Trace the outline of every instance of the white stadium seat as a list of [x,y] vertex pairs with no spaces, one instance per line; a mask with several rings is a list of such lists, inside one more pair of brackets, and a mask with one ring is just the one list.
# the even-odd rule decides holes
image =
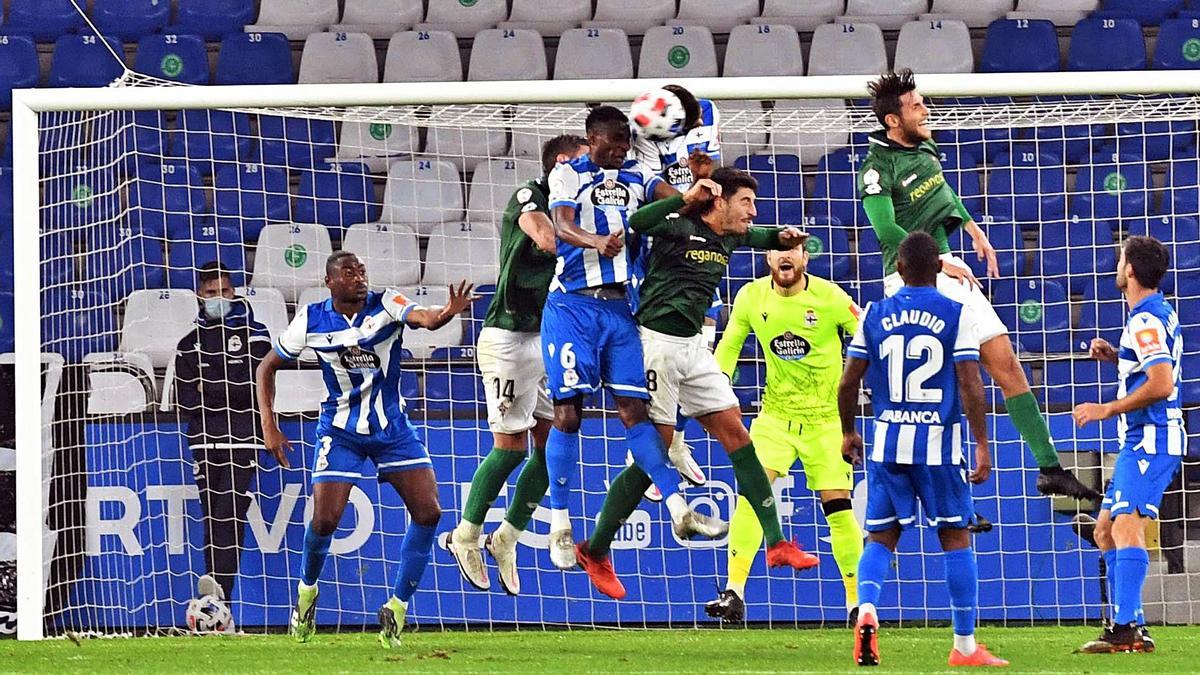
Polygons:
[[[430,234],[429,238],[422,284],[428,286],[437,286],[459,283],[462,279],[477,285],[495,283],[498,273],[499,242],[494,229],[469,223],[447,223]],[[469,231],[461,231],[464,225]]]
[[507,148],[507,135],[504,129],[476,129],[465,126],[442,126],[428,128],[425,153],[460,170],[471,172],[479,162],[502,155]]
[[274,32],[286,34],[290,40],[303,40],[310,34],[323,31],[329,26],[339,23],[339,12],[337,0],[261,0],[257,22],[244,28],[247,33],[265,33]]
[[710,30],[702,26],[684,26],[673,25],[654,27],[647,30],[643,39],[638,68],[638,78],[648,78],[716,77],[718,73],[715,45]]
[[295,301],[299,292],[304,288],[323,283],[325,262],[332,251],[328,230],[323,225],[300,223],[273,223],[264,227],[260,234],[256,251],[252,281],[253,285],[277,288],[287,302]]
[[477,81],[518,80],[547,80],[547,61],[542,37],[537,31],[525,29],[485,29],[476,34],[472,46],[468,70],[468,80]]
[[971,73],[974,69],[974,57],[969,29],[965,22],[945,19],[933,21],[912,21],[902,27],[896,45],[894,64],[895,69],[909,68],[918,73]]
[[248,286],[235,288],[236,295],[244,297],[250,305],[254,318],[265,326],[273,341],[286,329],[289,322],[287,305],[281,292],[277,288]]
[[468,192],[467,209],[467,220],[473,222],[486,222],[498,224],[516,186],[528,180],[539,178],[542,174],[540,162],[532,159],[496,159],[478,164],[475,169]]
[[[722,164],[731,165],[734,158],[766,150],[768,137],[767,131],[743,132],[720,130],[721,151],[723,158]],[[735,100],[737,101],[717,101],[722,126],[732,122],[740,124],[756,119],[769,119],[760,101]]]
[[588,108],[581,104],[573,105],[542,105],[535,107],[520,107],[515,110],[512,122],[512,145],[511,154],[518,158],[532,158],[540,163],[542,144],[556,136],[568,133],[581,135]]
[[360,162],[367,166],[368,170],[374,173],[385,172],[391,162],[410,156],[419,150],[419,132],[415,126],[397,124],[343,121],[341,128],[336,156],[338,160]]
[[302,54],[298,80],[299,84],[314,83],[377,83],[379,79],[378,61],[373,40],[367,33],[328,32],[311,34],[306,38]]
[[150,357],[144,353],[134,352],[126,353],[118,352],[98,353],[85,355],[83,362],[88,366],[89,388],[87,406],[87,415],[120,415],[146,412],[147,407],[156,401],[154,366]]
[[462,62],[456,37],[452,32],[431,30],[422,32],[416,31],[403,31],[392,36],[386,53],[383,82],[393,82],[457,81],[463,78]]
[[459,37],[472,37],[481,30],[495,27],[498,23],[506,20],[508,15],[507,0],[477,0],[469,3],[452,0],[433,0],[429,5],[425,21],[415,27],[419,30],[449,30]]
[[[816,164],[821,157],[848,144],[849,137],[846,131],[826,132],[782,132],[772,130],[771,139],[773,151],[777,153],[790,153],[799,155],[802,164],[809,165]],[[812,116],[809,109],[835,109],[844,107],[844,101],[840,99],[802,99],[776,101],[772,113],[772,123],[794,129]]]
[[397,32],[408,29],[422,20],[424,9],[422,0],[345,0],[345,4],[339,25],[329,26],[330,32],[359,32],[366,33],[374,39],[387,39]]
[[453,165],[448,162],[425,159],[398,161],[390,166],[386,185],[380,222],[415,224],[419,233],[428,234],[433,224],[461,220],[463,213],[462,189],[458,172]]
[[984,28],[992,21],[1005,17],[1006,13],[1014,9],[1014,0],[934,0],[929,14],[924,14],[919,17],[921,20],[956,19],[963,21],[969,28]]
[[788,24],[803,32],[811,32],[819,25],[830,22],[833,18],[843,13],[845,4],[844,0],[807,0],[801,3],[794,0],[765,0],[761,17],[751,19],[752,24]]
[[280,414],[312,413],[319,410],[327,392],[321,370],[314,368],[297,369],[283,368],[276,373],[276,397],[274,403],[274,410]]
[[566,80],[577,79],[632,79],[634,74],[633,63],[629,40],[625,32],[615,28],[579,28],[565,31],[560,38],[555,58],[554,79]]
[[298,314],[300,309],[308,305],[318,302],[322,302],[330,297],[329,290],[326,286],[310,286],[302,290],[299,294],[296,301],[296,310]]
[[723,77],[764,76],[804,76],[804,61],[798,33],[793,26],[785,24],[737,25],[730,32],[725,55]]
[[592,4],[591,0],[557,0],[553,3],[542,0],[513,0],[512,7],[508,21],[498,24],[499,28],[527,28],[537,30],[543,35],[559,35],[565,31],[579,26],[591,18]]
[[610,28],[619,28],[631,35],[642,35],[649,27],[661,25],[674,18],[676,11],[676,0],[598,0],[593,22],[584,22],[583,27]]
[[679,8],[676,18],[680,24],[690,24],[707,26],[713,33],[727,33],[735,26],[746,23],[750,18],[759,16],[759,0],[680,0]]
[[367,266],[368,278],[373,286],[380,287],[411,286],[419,282],[421,274],[421,262],[417,234],[405,225],[382,223],[361,223],[348,228],[342,242],[342,249],[358,254]]
[[898,30],[903,24],[915,19],[920,14],[927,12],[929,8],[928,0],[848,0],[844,17],[835,18],[835,22],[848,23],[873,23],[885,30]]
[[179,340],[192,328],[198,315],[199,307],[195,294],[191,290],[173,289],[136,290],[128,297],[119,348],[121,352],[137,352],[147,355],[155,368],[165,368],[174,357]]
[[887,56],[882,31],[875,24],[823,24],[815,30],[809,54],[808,75],[864,75],[879,74],[888,70]]
[[[402,346],[411,352],[415,358],[423,359],[429,357],[435,348],[461,345],[463,329],[462,315],[455,315],[447,324],[437,330],[413,329],[405,329],[402,338]],[[445,286],[416,286],[396,289],[423,307],[445,306],[449,299],[449,289]]]
[[1089,13],[1098,9],[1100,4],[1099,0],[1018,0],[1016,10],[1007,14],[1007,18],[1014,19],[1044,19],[1052,21],[1056,26],[1071,26],[1086,17]]

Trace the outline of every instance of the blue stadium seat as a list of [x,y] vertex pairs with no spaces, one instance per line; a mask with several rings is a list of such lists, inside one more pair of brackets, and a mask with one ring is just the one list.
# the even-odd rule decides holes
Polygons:
[[88,238],[84,277],[90,287],[102,289],[110,298],[119,299],[125,297],[135,290],[165,287],[166,269],[161,239],[147,236],[133,228],[110,226],[92,229]]
[[1184,216],[1164,215],[1135,220],[1127,225],[1129,235],[1148,235],[1156,238],[1166,245],[1170,254],[1170,264],[1166,275],[1160,285],[1160,289],[1167,293],[1176,293],[1179,289],[1192,296],[1196,287],[1195,282],[1200,275],[1200,223],[1194,215]]
[[297,82],[289,43],[285,35],[277,33],[240,33],[225,36],[221,41],[214,80],[215,84],[241,85],[264,84],[291,84]]
[[1061,157],[1047,152],[1040,152],[1035,144],[1014,145],[1012,154],[1002,154],[995,159],[995,163],[988,173],[988,184],[987,213],[998,220],[1010,220],[1022,226],[1039,227],[1045,222],[1065,220],[1066,214],[1066,170]]
[[745,248],[734,249],[730,259],[726,273],[719,285],[719,293],[727,305],[732,303],[741,287],[758,278],[769,274],[766,258],[763,252]]
[[195,35],[168,35],[147,35],[139,40],[134,69],[141,73],[162,79],[198,85],[210,84],[209,64],[206,46],[203,38]]
[[1075,71],[1141,70],[1146,68],[1146,48],[1140,24],[1135,19],[1109,19],[1090,17],[1077,22],[1071,32],[1071,38],[1067,56],[1067,69]]
[[1169,191],[1164,197],[1162,211],[1181,215],[1190,215],[1200,213],[1200,160],[1194,158],[1177,158],[1168,163],[1166,185]]
[[[1164,161],[1173,157],[1187,154],[1190,146],[1195,142],[1196,122],[1191,120],[1177,120],[1173,121],[1127,122],[1118,123],[1116,136],[1107,143],[1106,147],[1119,153],[1143,157],[1150,162]],[[1196,154],[1193,149],[1190,154]]]
[[56,40],[60,36],[77,31],[83,26],[83,18],[69,0],[12,0],[8,5],[9,9],[7,21],[4,26],[6,32],[30,34],[37,42],[47,42]]
[[121,201],[121,185],[111,171],[83,167],[50,178],[46,185],[41,212],[43,231],[71,231],[82,233],[89,227],[101,224],[111,225],[120,211]]
[[172,240],[169,244],[169,284],[171,288],[194,289],[198,286],[197,272],[207,262],[218,261],[231,271],[231,281],[236,286],[245,285],[245,253],[240,231],[231,227],[218,228],[211,217],[197,218],[188,236]]
[[992,301],[997,313],[1010,330],[1010,334],[1027,351],[1038,353],[1057,353],[1070,351],[1070,305],[1064,288],[1058,282],[1035,279],[1015,279],[992,282]]
[[176,25],[171,26],[169,30],[179,33],[196,34],[208,40],[218,40],[230,33],[241,33],[244,27],[254,21],[257,3],[253,0],[179,0]]
[[342,229],[357,223],[374,222],[379,218],[380,204],[376,201],[370,175],[366,167],[358,163],[340,163],[306,171],[301,174],[299,192],[293,211],[293,221],[298,222],[315,222],[331,227],[331,237],[340,238]]
[[1084,219],[1108,220],[1140,217],[1147,214],[1149,205],[1147,188],[1150,184],[1149,164],[1139,157],[1126,155],[1116,155],[1101,149],[1079,168],[1070,201],[1070,213]]
[[261,159],[266,165],[305,169],[319,166],[336,152],[335,126],[332,121],[263,115],[259,117],[259,127],[261,139]]
[[207,212],[203,181],[198,168],[183,161],[166,159],[162,164],[141,164],[137,167],[135,179],[129,189],[130,222],[146,236],[173,239],[184,239],[190,236],[195,215]]
[[869,222],[858,198],[856,181],[859,160],[865,156],[865,148],[841,148],[824,156],[818,161],[813,193],[807,207],[807,214],[837,219],[845,225],[866,226]]
[[1167,17],[1173,14],[1184,6],[1184,0],[1104,0],[1101,9],[1092,16],[1103,17],[1127,17],[1138,21],[1141,25],[1154,26],[1161,24]]
[[68,363],[78,363],[88,353],[115,351],[118,332],[112,304],[107,296],[80,286],[49,288],[42,293],[42,307],[41,328],[44,351],[61,354]]
[[1190,18],[1177,18],[1164,21],[1159,29],[1151,66],[1156,69],[1193,69],[1200,68],[1200,44],[1195,41],[1200,41],[1200,22]]
[[48,78],[48,87],[97,87],[106,86],[124,74],[124,65],[113,58],[108,47],[120,55],[124,54],[123,45],[117,40],[106,37],[102,41],[94,36],[65,35],[55,41],[54,52]]
[[162,0],[95,0],[91,14],[92,20],[103,35],[111,35],[123,40],[135,40],[144,36],[160,32],[170,20],[171,2]]
[[[1025,254],[1024,244],[1020,228],[1015,223],[994,221],[980,223],[997,254],[997,259],[1001,277],[1012,277],[1026,273]],[[958,228],[949,236],[949,246],[965,261],[977,278],[982,279],[988,275],[986,261],[979,261],[973,249],[971,237],[963,232],[962,228]]]
[[988,25],[983,54],[978,67],[978,72],[1050,72],[1060,70],[1060,53],[1056,29],[1052,21],[1027,19],[999,19]]
[[1092,282],[1083,288],[1078,327],[1074,334],[1073,342],[1076,351],[1086,351],[1091,340],[1096,337],[1104,338],[1114,345],[1118,343],[1126,319],[1127,307],[1123,294],[1116,288],[1112,275],[1092,276]]
[[448,411],[463,413],[479,411],[485,404],[484,384],[481,377],[477,374],[473,359],[469,358],[462,347],[436,348],[425,363],[425,409],[429,411]]
[[0,291],[0,353],[9,353],[15,351],[14,320],[15,322],[14,302],[13,293],[10,291]]
[[[1078,163],[1091,154],[1097,144],[1096,139],[1111,135],[1106,125],[1092,125],[1080,124],[1063,126],[1044,126],[1036,127],[1031,135],[1039,146],[1039,151],[1046,151],[1064,158],[1069,163]],[[1090,97],[1071,97],[1048,95],[1035,97],[1038,103],[1057,104],[1068,110],[1072,109],[1077,101],[1090,100]]]
[[[766,385],[766,372],[765,365],[760,362],[739,362],[736,367],[733,380],[733,389],[743,410],[758,410],[761,406],[761,397]],[[754,336],[747,339],[754,340]]]
[[1103,274],[1116,268],[1104,266],[1112,260],[1114,244],[1111,225],[1104,221],[1095,222],[1088,220],[1072,219],[1045,223],[1039,231],[1036,252],[1040,259],[1033,269],[1040,269],[1042,276],[1053,278],[1067,275],[1070,270],[1081,276],[1066,276],[1071,293],[1081,293],[1094,271]]
[[869,303],[881,300],[884,296],[883,285],[881,281],[852,281],[841,285],[861,309]]
[[476,344],[490,305],[495,295],[496,289],[495,285],[487,284],[476,287],[474,294],[476,299],[472,301],[471,306],[470,318],[465,321],[463,343],[469,345]]
[[[945,158],[945,163],[961,166],[966,162],[974,161],[976,165],[992,163],[997,155],[1010,151],[1013,130],[994,125],[984,129],[939,130],[934,132],[934,138]],[[938,103],[976,106],[988,104],[1009,105],[1013,100],[1008,97],[955,97],[934,101],[935,107]]]
[[809,254],[808,271],[817,276],[840,283],[849,279],[852,274],[852,256],[847,231],[837,219],[811,216],[804,219],[801,227],[811,235],[805,246]]
[[214,203],[219,225],[235,227],[239,230],[243,241],[256,241],[261,230],[269,222],[287,222],[290,218],[290,204],[288,175],[285,169],[257,164],[225,165],[218,168],[214,176]]
[[208,175],[214,171],[213,163],[246,162],[254,158],[250,125],[250,117],[245,113],[216,110],[184,110],[176,121],[178,128],[170,133],[170,154],[197,163],[202,174]]
[[761,224],[800,224],[803,219],[803,181],[800,171],[800,160],[796,155],[780,154],[756,154],[738,158],[735,162],[737,168],[748,170],[759,182],[758,198],[756,202],[758,214],[756,221]]
[[944,176],[947,182],[961,198],[968,212],[976,216],[983,214],[983,200],[977,159],[971,154],[959,152],[954,152],[952,148],[941,148],[941,162]]
[[27,35],[0,35],[0,109],[7,110],[11,108],[11,93],[13,89],[37,87],[39,80],[39,66],[36,48],[32,39]]
[[408,349],[401,349],[401,369],[400,386],[401,394],[405,400],[405,412],[420,411],[423,407],[424,401],[421,390],[419,378],[420,372],[418,367],[413,367],[414,357]]
[[1100,372],[1105,365],[1092,359],[1048,360],[1044,371],[1045,399],[1048,404],[1076,405],[1082,403],[1097,403],[1116,399],[1117,383],[1110,372]]
[[857,268],[857,279],[863,282],[882,281],[884,274],[884,263],[878,239],[872,226],[868,225],[856,230]]

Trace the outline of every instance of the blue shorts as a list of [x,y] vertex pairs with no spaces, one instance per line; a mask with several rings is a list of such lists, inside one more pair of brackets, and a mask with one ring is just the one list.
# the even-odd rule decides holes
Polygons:
[[1137,514],[1157,519],[1163,493],[1171,482],[1182,463],[1182,456],[1164,454],[1148,454],[1141,450],[1123,449],[1118,455],[1111,480],[1100,509],[1110,511],[1112,518],[1124,514]]
[[898,528],[906,529],[916,524],[918,499],[929,526],[955,529],[967,527],[975,516],[965,465],[914,465],[867,461],[867,486],[866,531],[877,532]]
[[541,336],[550,397],[557,401],[598,392],[602,382],[615,396],[649,400],[644,369],[640,334],[626,299],[603,300],[572,293],[552,292],[549,296],[543,312]]
[[368,459],[374,464],[378,475],[432,466],[427,450],[406,416],[391,420],[387,428],[382,434],[372,436],[359,434],[332,427],[322,420],[317,429],[315,449],[316,454],[313,466],[312,483],[331,482],[343,482],[356,483],[364,478],[364,464]]

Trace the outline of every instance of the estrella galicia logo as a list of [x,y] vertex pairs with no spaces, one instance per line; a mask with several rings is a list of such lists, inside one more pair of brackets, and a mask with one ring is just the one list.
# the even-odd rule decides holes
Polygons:
[[779,358],[783,360],[792,361],[801,360],[809,353],[811,346],[809,342],[804,338],[794,334],[790,331],[787,331],[771,340],[770,345],[771,351]]
[[370,351],[364,350],[356,345],[341,352],[340,359],[341,364],[347,371],[362,374],[366,374],[380,369],[381,365],[381,360],[378,355]]
[[694,182],[694,177],[692,172],[685,159],[679,162],[670,165],[666,168],[665,175],[667,183],[673,186],[690,185]]
[[629,205],[630,201],[630,192],[626,186],[610,178],[592,189],[591,197],[592,203],[597,206],[617,206],[624,207]]

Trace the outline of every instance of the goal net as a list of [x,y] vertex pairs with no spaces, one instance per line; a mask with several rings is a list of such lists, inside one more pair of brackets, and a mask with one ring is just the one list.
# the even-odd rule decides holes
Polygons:
[[[519,597],[475,590],[463,581],[443,542],[460,513],[473,472],[492,446],[473,349],[496,280],[500,214],[517,184],[541,176],[540,144],[558,133],[582,133],[589,99],[625,107],[648,82],[342,86],[204,90],[209,108],[194,91],[130,78],[114,89],[83,92],[18,92],[14,114],[16,247],[17,367],[45,352],[65,361],[54,422],[30,414],[40,397],[19,389],[17,424],[49,430],[40,461],[18,459],[21,524],[55,535],[22,566],[22,625],[41,632],[144,633],[181,629],[199,577],[221,557],[234,622],[241,631],[280,630],[288,620],[300,567],[317,410],[325,389],[313,358],[280,372],[276,405],[294,449],[290,471],[254,451],[248,486],[195,477],[196,455],[185,433],[199,391],[208,415],[230,421],[247,409],[237,364],[206,368],[190,379],[181,374],[176,351],[203,311],[195,294],[200,267],[217,260],[231,272],[241,303],[275,337],[303,304],[324,300],[323,265],[331,251],[350,250],[365,258],[373,287],[398,287],[424,303],[441,304],[448,284],[466,278],[481,296],[469,313],[436,331],[406,330],[403,390],[409,413],[432,454],[444,511],[438,545],[408,615],[419,626],[708,626],[702,607],[725,577],[726,541],[677,541],[664,507],[645,501],[623,527],[611,555],[630,595],[618,603],[596,594],[583,573],[554,570],[546,552],[549,514],[540,508],[517,550],[524,589]],[[1200,240],[1197,144],[1200,98],[1127,94],[1108,81],[1104,96],[1064,97],[1045,82],[1038,96],[955,96],[970,79],[933,76],[926,81],[945,174],[998,251],[1000,278],[988,279],[967,238],[955,233],[950,243],[976,272],[1010,331],[1065,464],[1100,489],[1117,450],[1115,422],[1075,429],[1068,414],[1075,404],[1113,397],[1117,374],[1086,359],[1086,342],[1097,335],[1116,343],[1126,311],[1114,284],[1115,243],[1128,234],[1149,233],[1168,243],[1174,257],[1164,290],[1180,312],[1189,358],[1200,342]],[[855,173],[877,124],[863,100],[865,78],[761,79],[686,82],[720,109],[720,163],[749,169],[760,181],[757,223],[799,224],[811,233],[809,273],[834,280],[862,304],[882,297],[883,258],[855,193]],[[1032,458],[1003,412],[1003,397],[988,380],[995,473],[974,491],[976,510],[995,527],[978,535],[981,620],[1014,624],[1098,619],[1104,610],[1097,551],[1071,529],[1076,504],[1037,496]],[[355,631],[372,624],[396,572],[407,514],[393,491],[368,478],[354,489],[323,576],[317,625]],[[747,586],[748,620],[776,625],[845,621],[844,593],[821,509],[799,466],[775,484],[785,532],[822,559],[817,570],[798,575],[767,571],[760,554]],[[1200,558],[1184,519],[1197,508],[1186,465],[1152,530],[1146,613],[1154,622],[1199,620]],[[904,539],[880,608],[882,618],[912,626],[949,620],[936,531],[921,526]],[[608,482],[625,464],[624,434],[607,395],[587,402],[576,502],[576,536],[590,533]],[[710,480],[685,492],[693,506],[729,519],[735,499],[733,474],[723,450],[692,421],[685,435]],[[735,384],[748,423],[757,411],[766,371],[753,337],[743,350]],[[727,305],[744,283],[769,273],[762,254],[738,250],[720,292]],[[204,514],[235,503],[223,517],[238,537],[210,535]],[[1185,405],[1200,405],[1200,386],[1185,365]],[[866,483],[855,469],[854,514],[863,518]],[[487,532],[502,518],[511,482],[488,514]],[[248,346],[230,338],[225,350],[249,358]]]

